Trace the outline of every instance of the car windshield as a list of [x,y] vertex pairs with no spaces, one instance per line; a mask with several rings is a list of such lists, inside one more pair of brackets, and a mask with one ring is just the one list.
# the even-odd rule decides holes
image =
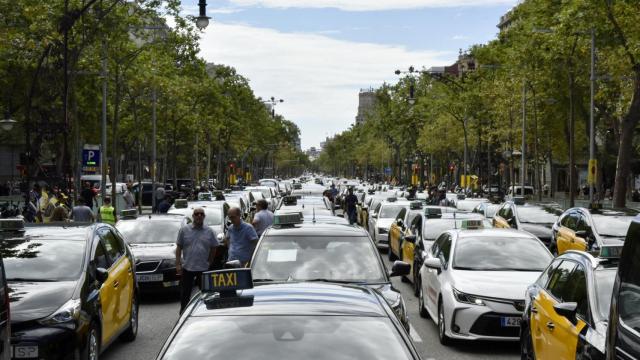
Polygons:
[[[462,226],[463,219],[430,219],[425,222],[424,229],[424,240],[435,240],[442,232],[453,229],[460,229]],[[484,228],[489,228],[493,227],[491,221],[487,220],[481,216],[477,216],[469,219],[476,220],[482,220]]]
[[606,216],[594,215],[592,217],[596,231],[599,235],[603,236],[616,237],[625,237],[629,228],[630,224],[634,217],[628,216]]
[[316,279],[333,280],[362,283],[386,281],[383,269],[376,250],[368,237],[361,236],[343,237],[328,236],[267,236],[263,238],[255,254],[251,265],[253,278],[280,281],[300,281]]
[[526,207],[522,206],[517,208],[517,214],[518,218],[521,223],[549,224],[555,223],[558,217],[558,215],[552,209],[548,209],[540,207]]
[[116,227],[123,235],[126,242],[130,244],[153,243],[175,243],[181,226],[181,221],[157,221],[159,220],[147,221],[125,220],[117,223]]
[[[233,358],[244,359],[276,360],[285,359],[344,360],[405,360],[413,358],[392,322],[385,317],[333,316],[209,316],[205,317],[189,317],[172,340],[161,360],[209,360],[225,358],[233,353]],[[204,339],[214,339],[217,341],[204,341]]]
[[401,210],[408,206],[398,205],[385,205],[387,206],[382,206],[380,213],[379,218],[395,218]]
[[602,269],[595,271],[595,281],[597,309],[600,319],[608,319],[613,289],[616,273],[616,268],[609,268],[605,269]]
[[86,241],[82,240],[48,239],[34,238],[29,240],[25,239],[20,240],[14,239],[0,241],[0,254],[3,258],[7,280],[34,281],[62,281],[77,280],[82,269]]
[[457,239],[453,262],[453,268],[461,270],[492,271],[543,271],[551,261],[553,257],[538,239],[526,237],[504,237],[482,236],[464,236]]

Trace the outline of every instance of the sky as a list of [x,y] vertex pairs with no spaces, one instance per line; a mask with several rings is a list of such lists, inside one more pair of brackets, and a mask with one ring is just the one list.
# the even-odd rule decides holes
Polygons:
[[[255,95],[266,99],[272,97],[285,100],[277,105],[276,112],[297,124],[301,131],[302,148],[317,147],[327,137],[345,130],[356,120],[359,90],[378,87],[385,83],[395,83],[399,78],[393,73],[397,69],[405,70],[412,65],[418,68],[454,64],[460,50],[496,38],[498,18],[515,5],[516,0],[208,0],[207,15],[213,17],[200,40],[201,54],[208,62],[233,66],[242,75],[248,78]],[[197,0],[182,0],[184,14],[197,14]]]

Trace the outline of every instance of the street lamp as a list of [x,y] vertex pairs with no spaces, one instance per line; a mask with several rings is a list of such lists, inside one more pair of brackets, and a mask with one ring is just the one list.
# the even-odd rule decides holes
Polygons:
[[200,0],[198,4],[199,8],[199,15],[196,19],[196,25],[199,30],[203,30],[209,25],[209,21],[210,17],[206,16],[206,0]]
[[7,116],[8,117],[0,121],[0,126],[4,131],[8,131],[7,132],[12,130],[15,123],[18,121],[11,119]]
[[271,112],[272,118],[275,118],[275,107],[278,103],[282,103],[285,101],[282,99],[277,99],[273,96],[271,96],[269,100],[263,101],[261,101],[265,104],[267,104],[271,105]]
[[419,72],[417,72],[413,66],[410,66],[408,70],[409,71],[402,71],[398,69],[394,73],[399,76],[400,75],[404,73],[408,75],[411,79],[409,89],[409,97],[407,100],[410,105],[414,105],[416,101],[415,96],[415,79],[414,74],[419,74]]

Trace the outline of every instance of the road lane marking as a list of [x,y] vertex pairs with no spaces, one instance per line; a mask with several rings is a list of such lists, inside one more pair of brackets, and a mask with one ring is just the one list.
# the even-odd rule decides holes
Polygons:
[[422,340],[421,338],[411,323],[410,325],[410,335],[413,341],[416,342],[422,342]]

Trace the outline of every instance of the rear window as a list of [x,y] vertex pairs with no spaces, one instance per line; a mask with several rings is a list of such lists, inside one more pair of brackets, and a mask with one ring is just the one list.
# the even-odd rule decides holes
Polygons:
[[118,222],[116,227],[123,235],[125,241],[130,244],[149,243],[175,243],[181,226],[181,221],[128,221],[126,220]]
[[17,239],[5,240],[0,241],[0,253],[4,262],[6,277],[8,281],[60,281],[77,280],[82,270],[86,241],[80,241],[57,239],[34,239],[28,240],[26,238],[21,240]]

